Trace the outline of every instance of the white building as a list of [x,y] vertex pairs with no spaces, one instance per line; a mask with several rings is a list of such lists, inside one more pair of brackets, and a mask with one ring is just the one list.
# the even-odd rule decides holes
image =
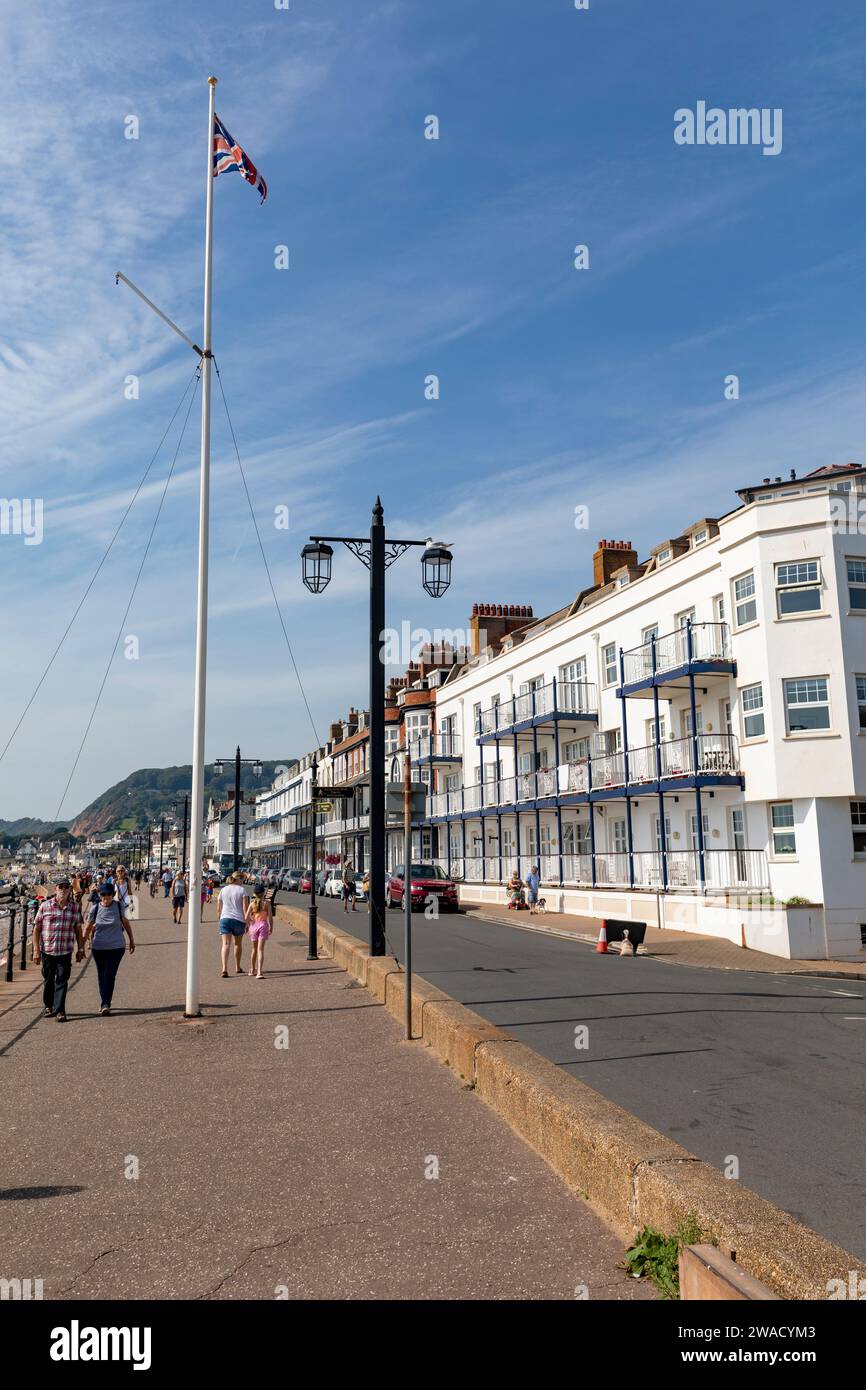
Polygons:
[[[222,854],[234,853],[234,828],[235,820],[234,799],[218,802],[210,798],[207,815],[205,835],[205,852],[207,856],[217,858]],[[242,798],[239,810],[239,841],[238,852],[241,857],[246,853],[246,836],[247,826],[254,816],[253,806]]]
[[[247,834],[248,857],[254,867],[284,868],[289,867],[309,867],[312,766],[314,753],[310,753],[276,776],[270,788],[256,796],[255,817],[250,823]],[[320,764],[326,750],[318,749],[315,754]]]
[[866,941],[866,523],[858,525],[860,507],[866,516],[866,471],[852,464],[740,491],[740,506],[719,520],[705,518],[657,545],[642,563],[628,542],[602,542],[594,555],[594,582],[556,613],[521,624],[481,613],[472,624],[493,626],[495,642],[452,670],[436,694],[436,732],[417,753],[436,772],[427,825],[437,833],[439,862],[463,881],[463,898],[501,902],[511,869],[539,864],[548,909],[630,919],[721,936],[787,957],[858,957]]

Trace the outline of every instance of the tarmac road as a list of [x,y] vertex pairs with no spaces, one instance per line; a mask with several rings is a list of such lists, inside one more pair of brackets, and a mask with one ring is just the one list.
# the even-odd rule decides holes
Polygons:
[[[723,1171],[737,1161],[739,1181],[866,1260],[866,1180],[863,1173],[863,1139],[866,1104],[866,982],[687,967],[641,957],[596,954],[588,945],[458,914],[432,921],[413,915],[413,966],[420,975]],[[321,916],[363,939],[366,935],[366,913],[345,914],[339,904],[318,900]],[[389,944],[402,959],[402,914],[387,913]],[[295,893],[280,893],[277,901],[302,909],[310,900]],[[578,1026],[587,1028],[586,1047],[576,1048]]]

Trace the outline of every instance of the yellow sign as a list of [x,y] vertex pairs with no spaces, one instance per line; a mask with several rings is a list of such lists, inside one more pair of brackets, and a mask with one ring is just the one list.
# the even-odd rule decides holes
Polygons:
[[324,801],[317,801],[316,806],[317,813],[329,813],[332,809],[332,803]]

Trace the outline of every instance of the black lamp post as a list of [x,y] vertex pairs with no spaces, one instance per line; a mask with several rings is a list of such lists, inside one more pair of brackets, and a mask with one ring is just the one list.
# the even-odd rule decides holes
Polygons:
[[[257,759],[242,759],[239,745],[236,750],[235,761],[234,821],[233,844],[233,870],[237,872],[239,865],[240,811],[241,781],[241,767],[243,763],[252,763],[255,777],[259,777],[263,770],[261,761]],[[217,776],[222,776],[225,760],[217,759],[214,764],[214,771]]]
[[160,854],[159,869],[160,879],[162,878],[163,870],[164,833],[165,829],[165,816],[162,814],[160,825]]
[[[188,830],[189,800],[189,794],[185,794],[183,801],[183,834],[181,862],[179,867],[179,871],[182,875],[186,869]],[[175,804],[175,812],[180,804],[178,800]]]
[[370,571],[369,669],[370,711],[369,761],[370,765],[370,849],[369,864],[370,886],[370,954],[376,956],[385,954],[385,741],[384,718],[385,692],[385,664],[382,651],[385,625],[385,573],[388,567],[411,547],[422,547],[422,584],[427,593],[436,599],[445,593],[450,583],[452,555],[446,544],[430,541],[386,538],[382,503],[377,496],[373,511],[369,537],[312,536],[302,552],[302,575],[305,586],[314,594],[321,593],[330,581],[333,550],[330,542],[345,545]]

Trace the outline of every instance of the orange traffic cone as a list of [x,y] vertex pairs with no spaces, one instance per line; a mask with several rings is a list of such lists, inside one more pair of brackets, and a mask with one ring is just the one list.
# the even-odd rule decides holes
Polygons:
[[606,924],[603,919],[601,926],[597,944],[595,949],[597,953],[608,953],[608,948]]

